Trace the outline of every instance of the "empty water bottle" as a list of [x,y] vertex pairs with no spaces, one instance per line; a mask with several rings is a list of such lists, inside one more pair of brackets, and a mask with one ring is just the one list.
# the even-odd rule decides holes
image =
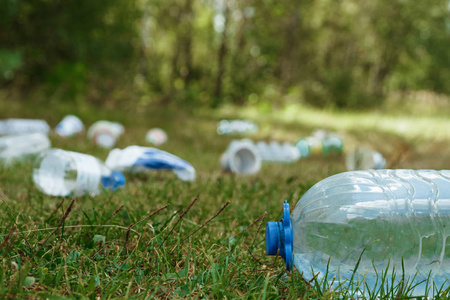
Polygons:
[[217,133],[221,135],[234,134],[253,133],[258,131],[258,126],[254,123],[250,121],[246,120],[222,120],[218,123],[217,132]]
[[119,136],[120,136],[125,132],[123,125],[117,122],[113,122],[102,120],[96,122],[89,127],[87,134],[88,138],[92,140],[96,146],[100,146],[104,148],[112,148],[115,144]]
[[0,159],[6,164],[10,164],[13,160],[21,158],[29,155],[36,154],[44,150],[49,148],[51,144],[49,139],[47,135],[42,133],[33,133],[29,134],[11,135],[0,137]]
[[[287,202],[283,206],[283,219],[279,222],[269,222],[266,227],[266,250],[268,255],[280,254],[285,260],[288,271],[292,268],[293,263],[308,281],[314,277],[338,284],[350,279],[359,260],[354,281],[359,280],[362,292],[375,291],[380,284],[382,273],[386,272],[388,283],[392,278],[393,270],[397,275],[393,281],[398,282],[402,276],[415,286],[414,295],[422,295],[432,282],[439,288],[450,278],[450,171],[419,170],[371,170],[347,172],[335,175],[321,181],[312,187],[298,202],[290,216]],[[404,275],[402,269],[402,260],[404,264]]]
[[220,158],[220,163],[222,168],[226,171],[230,171],[238,174],[249,175],[257,173],[261,167],[261,157],[258,151],[252,141],[248,139],[244,139],[242,140],[235,140],[230,143],[227,149]]
[[356,170],[381,169],[385,168],[386,162],[383,156],[378,152],[370,149],[364,148],[358,148],[346,155],[346,166],[347,170],[351,171]]
[[12,119],[0,120],[0,135],[11,135],[16,134],[35,133],[39,132],[40,133],[49,134],[50,128],[46,121],[42,120],[32,119],[20,119],[10,118]]
[[196,172],[193,166],[186,161],[176,156],[164,151],[155,148],[136,146],[129,146],[124,149],[115,149],[111,150],[105,162],[106,166],[114,170],[126,172],[141,172],[151,170],[172,170],[182,181],[194,181],[196,176]]
[[63,137],[69,137],[77,133],[81,132],[84,128],[84,126],[81,120],[77,117],[73,115],[68,115],[63,118],[63,119],[57,126],[55,130],[57,134]]
[[316,155],[320,154],[324,155],[340,153],[342,152],[343,145],[343,141],[340,137],[336,135],[332,135],[321,137],[319,135],[315,136],[312,136],[300,139],[296,144],[296,146],[300,152],[301,157],[308,157],[312,155]]
[[33,180],[38,189],[46,194],[54,196],[80,196],[86,194],[93,196],[99,194],[101,189],[104,188],[113,191],[125,184],[125,179],[122,173],[116,171],[112,171],[108,168],[98,159],[90,155],[57,149],[50,149],[40,154],[36,159],[33,171]]
[[146,134],[146,141],[155,145],[161,145],[167,142],[168,138],[168,137],[165,131],[159,128],[151,128]]
[[263,161],[276,162],[292,162],[297,161],[300,157],[300,152],[296,147],[289,143],[285,142],[281,144],[277,142],[273,141],[268,144],[268,143],[261,141],[256,143],[256,147]]

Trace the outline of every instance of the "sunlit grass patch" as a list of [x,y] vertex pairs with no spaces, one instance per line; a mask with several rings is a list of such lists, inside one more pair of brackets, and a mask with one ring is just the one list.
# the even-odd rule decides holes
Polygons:
[[308,127],[317,128],[323,128],[338,131],[366,131],[393,134],[404,137],[410,140],[419,138],[424,139],[441,141],[450,139],[450,131],[445,129],[450,127],[450,115],[426,115],[422,116],[419,114],[412,115],[407,112],[403,113],[400,106],[397,111],[390,111],[380,110],[363,112],[347,111],[323,110],[300,104],[288,104],[281,108],[268,112],[263,112],[256,107],[246,107],[242,108],[230,107],[224,107],[218,114],[219,116],[228,117],[233,115],[254,120],[265,120],[269,122],[293,123]]

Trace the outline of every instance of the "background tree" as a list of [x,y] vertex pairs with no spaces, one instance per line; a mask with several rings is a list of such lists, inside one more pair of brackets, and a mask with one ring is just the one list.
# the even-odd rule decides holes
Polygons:
[[0,0],[0,84],[9,88],[19,87],[23,90],[44,87],[65,99],[86,99],[100,104],[112,98],[133,99],[143,104],[158,102],[168,105],[174,103],[217,106],[226,103],[243,104],[264,101],[281,104],[287,99],[306,102],[319,106],[332,106],[342,108],[359,108],[379,105],[391,91],[431,90],[437,93],[449,94],[450,60],[448,49],[450,45],[450,21],[448,1],[442,0],[419,2],[411,0],[374,1],[342,0],[293,1],[257,0],[105,0],[93,1]]

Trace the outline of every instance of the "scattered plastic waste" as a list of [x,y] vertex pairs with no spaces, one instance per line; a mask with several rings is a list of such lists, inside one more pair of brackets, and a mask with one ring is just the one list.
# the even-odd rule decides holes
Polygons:
[[334,153],[341,153],[343,146],[343,141],[339,136],[335,135],[326,135],[320,138],[320,134],[316,134],[316,135],[300,139],[295,145],[298,149],[300,151],[301,157],[308,157],[312,155],[320,155],[318,154],[326,155]]
[[323,129],[316,129],[312,132],[311,136],[313,136],[322,139],[326,137],[333,136],[337,136],[339,135],[335,132]]
[[161,145],[167,142],[168,138],[168,137],[165,131],[159,128],[153,128],[149,130],[146,135],[146,141],[155,145]]
[[98,159],[90,155],[67,151],[59,149],[50,149],[41,153],[36,159],[33,171],[33,180],[38,189],[46,194],[54,196],[80,196],[86,194],[93,196],[99,194],[102,188],[113,191],[125,184],[125,177],[121,172],[113,171],[108,168]]
[[87,134],[88,138],[94,142],[94,144],[100,146],[104,148],[112,148],[115,144],[119,136],[120,136],[125,132],[123,125],[117,122],[113,122],[102,120],[94,123],[88,130]]
[[55,130],[57,134],[64,137],[68,137],[72,136],[77,133],[81,132],[84,128],[84,126],[81,120],[77,117],[73,115],[68,115],[63,118],[63,119],[57,126]]
[[261,157],[263,161],[276,162],[292,162],[297,161],[300,157],[300,152],[296,147],[289,143],[285,142],[281,144],[277,142],[273,141],[268,144],[262,141],[256,143],[257,150]]
[[12,119],[0,120],[0,135],[12,135],[16,134],[35,133],[40,133],[49,134],[50,128],[47,122],[43,120],[33,119],[18,119],[10,118]]
[[[266,228],[266,250],[268,255],[277,255],[278,251],[285,260],[287,269],[292,270],[293,263],[308,281],[316,276],[317,281],[326,280],[335,287],[351,278],[354,268],[359,263],[353,282],[361,282],[361,291],[367,292],[367,288],[372,291],[379,287],[381,273],[387,275],[386,282],[399,281],[402,276],[417,285],[413,292],[415,296],[423,293],[428,286],[426,280],[429,275],[439,289],[450,276],[449,235],[450,237],[450,171],[418,170],[371,170],[346,172],[329,177],[314,185],[298,202],[290,216],[287,201],[283,205],[283,217],[280,222],[268,222]],[[352,283],[348,282],[341,286],[347,288]],[[404,275],[402,271],[402,259],[404,263]],[[392,278],[393,270],[397,276]]]
[[351,171],[356,170],[381,169],[385,168],[386,162],[383,156],[378,152],[370,149],[364,148],[358,148],[346,155],[346,162],[345,162],[347,170]]
[[106,166],[114,170],[126,172],[141,172],[149,170],[159,170],[163,169],[168,170],[172,170],[182,181],[194,181],[196,176],[196,171],[192,165],[178,157],[169,153],[155,148],[136,146],[129,146],[123,149],[115,149],[111,150],[105,162]]
[[226,151],[222,155],[220,159],[220,163],[222,167],[225,171],[230,171],[234,173],[248,175],[257,173],[261,167],[261,157],[256,147],[251,140],[247,139],[241,140],[235,140],[230,143]]
[[14,160],[21,158],[28,155],[36,154],[50,147],[51,143],[47,135],[43,133],[28,133],[30,134],[10,135],[0,137],[0,159],[6,166]]
[[254,123],[250,121],[246,120],[222,120],[218,123],[217,132],[220,135],[234,134],[253,133],[258,131],[258,126]]

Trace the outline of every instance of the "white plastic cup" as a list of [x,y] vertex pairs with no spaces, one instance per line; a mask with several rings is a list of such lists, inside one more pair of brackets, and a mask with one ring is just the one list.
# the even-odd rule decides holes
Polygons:
[[261,167],[261,157],[258,152],[255,146],[251,142],[244,140],[240,141],[233,141],[229,146],[226,152],[221,155],[220,161],[221,167],[226,171],[230,171],[237,174],[249,175],[257,173]]

